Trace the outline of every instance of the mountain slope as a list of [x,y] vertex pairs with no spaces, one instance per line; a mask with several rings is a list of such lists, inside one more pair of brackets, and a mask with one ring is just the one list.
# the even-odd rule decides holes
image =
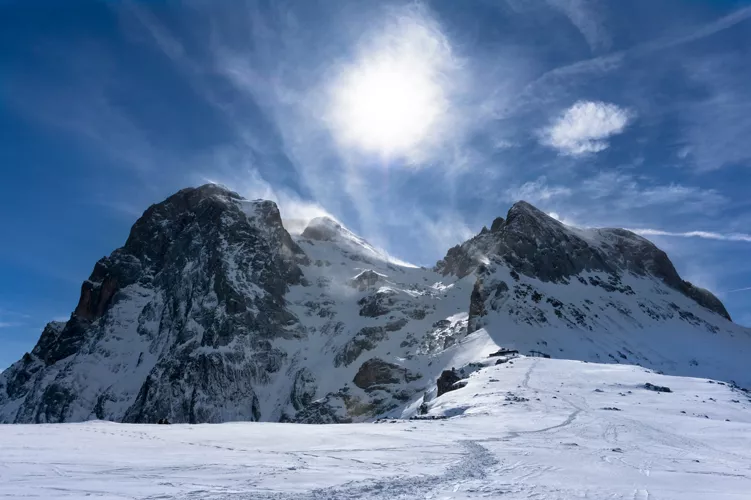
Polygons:
[[470,332],[484,327],[497,343],[523,351],[565,358],[641,365],[674,374],[712,377],[748,385],[751,381],[751,371],[746,367],[751,351],[751,330],[733,324],[722,303],[708,291],[700,289],[681,279],[666,254],[646,239],[621,229],[580,229],[566,226],[524,202],[519,202],[511,208],[505,221],[496,219],[491,229],[452,249],[436,267],[444,274],[462,276],[473,270],[477,277],[472,294],[469,323]]
[[48,324],[33,351],[0,375],[0,422],[68,422],[95,418],[129,422],[154,422],[160,418],[192,423],[237,420],[292,421],[316,423],[358,421],[385,414],[398,414],[431,398],[439,375],[447,368],[463,366],[500,345],[557,357],[636,364],[676,374],[711,377],[751,385],[747,362],[751,349],[749,330],[733,324],[719,299],[681,280],[666,255],[643,238],[619,229],[581,230],[563,225],[522,201],[513,206],[506,217],[454,249],[431,270],[397,262],[330,218],[313,219],[300,235],[291,236],[285,229],[277,208],[271,201],[248,201],[217,185],[184,190],[147,210],[134,226],[125,245],[97,263],[68,322]]

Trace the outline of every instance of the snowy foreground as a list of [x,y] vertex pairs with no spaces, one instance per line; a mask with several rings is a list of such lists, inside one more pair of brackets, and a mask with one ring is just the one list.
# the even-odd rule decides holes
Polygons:
[[[403,420],[364,424],[318,426],[290,424],[246,423],[211,425],[126,425],[98,421],[80,424],[0,426],[0,498],[84,498],[349,499],[443,498],[564,499],[751,499],[751,402],[748,394],[708,380],[657,375],[639,367],[543,359],[522,358],[473,373],[466,387],[433,400],[430,414],[450,418],[430,421]],[[642,388],[645,382],[670,387],[673,393],[657,393]]]

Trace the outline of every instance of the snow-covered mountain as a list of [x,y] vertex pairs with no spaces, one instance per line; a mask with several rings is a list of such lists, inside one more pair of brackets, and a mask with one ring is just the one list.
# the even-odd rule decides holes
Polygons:
[[[645,239],[620,229],[583,230],[565,226],[522,201],[477,236],[450,251],[432,270],[398,262],[329,218],[313,219],[300,235],[289,235],[273,202],[249,200],[216,185],[185,189],[149,208],[133,227],[125,245],[97,263],[89,279],[83,283],[80,300],[69,321],[49,323],[32,351],[0,375],[0,422],[70,422],[95,418],[129,422],[154,422],[164,416],[174,422],[268,421],[347,422],[413,411],[435,395],[436,381],[448,367],[465,367],[501,346],[543,356],[640,365],[673,374],[709,377],[751,386],[751,330],[733,324],[718,298],[681,280],[666,255]],[[483,341],[463,342],[467,334]]]

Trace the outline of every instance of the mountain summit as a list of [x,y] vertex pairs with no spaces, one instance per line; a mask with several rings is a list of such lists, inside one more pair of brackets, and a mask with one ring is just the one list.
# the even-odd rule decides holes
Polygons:
[[314,218],[300,235],[292,236],[285,229],[277,206],[271,201],[249,201],[220,186],[208,185],[183,190],[146,210],[132,228],[124,246],[96,263],[68,322],[51,322],[45,327],[35,348],[0,375],[0,422],[69,422],[96,418],[128,422],[221,422],[230,420],[320,422],[348,422],[411,411],[434,394],[437,380],[444,369],[464,366],[502,346],[552,357],[634,364],[674,374],[713,377],[751,385],[747,362],[751,349],[751,331],[732,323],[722,303],[713,295],[681,279],[666,254],[645,239],[622,229],[574,229],[521,201],[476,236],[454,248],[432,269],[403,266],[331,218]]
[[489,256],[517,272],[543,281],[567,284],[572,277],[580,276],[583,272],[603,272],[617,280],[623,273],[660,279],[667,285],[694,299],[699,304],[730,320],[730,316],[719,299],[706,290],[695,287],[690,283],[681,279],[667,255],[648,240],[624,229],[580,229],[566,226],[523,200],[511,206],[505,221],[499,218],[495,220],[490,231],[484,230],[474,238],[449,250],[446,258],[437,264],[437,269],[445,274],[453,274],[461,277],[473,270]]

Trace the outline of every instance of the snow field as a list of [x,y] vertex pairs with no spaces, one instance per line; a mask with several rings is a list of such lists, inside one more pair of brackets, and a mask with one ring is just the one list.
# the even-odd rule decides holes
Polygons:
[[[714,500],[751,498],[751,400],[747,394],[723,384],[700,379],[659,375],[637,366],[599,364],[547,359],[519,358],[472,373],[466,386],[431,401],[428,416],[449,418],[429,421],[399,420],[347,425],[309,425],[262,423],[234,423],[214,425],[127,425],[96,421],[77,424],[0,426],[0,498],[92,498],[121,499],[144,498],[279,499],[472,499],[477,498]],[[645,382],[671,387],[672,393],[657,393],[642,388]]]

